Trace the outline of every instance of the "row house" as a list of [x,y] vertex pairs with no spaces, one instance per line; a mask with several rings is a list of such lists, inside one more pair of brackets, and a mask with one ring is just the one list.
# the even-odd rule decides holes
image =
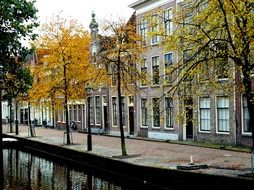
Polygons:
[[[89,123],[93,131],[109,133],[113,135],[120,135],[120,131],[118,123],[119,112],[118,109],[118,100],[115,75],[112,75],[112,80],[111,84],[102,85],[96,88],[86,87],[86,91],[88,96],[87,105],[87,117],[90,117],[87,120],[87,124]],[[132,135],[136,134],[135,119],[135,96],[124,90],[123,89],[121,99],[122,117],[122,121],[125,135]],[[93,12],[92,16],[92,20],[89,26],[91,33],[91,60],[92,64],[96,64],[100,67],[100,59],[98,53],[104,52],[102,47],[100,43],[111,40],[106,37],[99,35],[98,24],[95,19],[95,15]],[[134,15],[129,19],[131,20],[135,19]],[[106,69],[110,72],[111,67]]]
[[[146,73],[151,82],[149,84],[145,82],[139,84],[140,92],[137,96],[137,129],[137,135],[145,137],[169,140],[190,140],[202,142],[208,142],[224,144],[238,144],[251,145],[251,132],[248,126],[249,116],[247,108],[246,97],[232,85],[236,78],[231,79],[224,75],[220,75],[217,80],[225,85],[232,86],[231,91],[219,90],[212,91],[205,85],[199,89],[200,93],[199,95],[184,93],[180,92],[171,97],[167,93],[170,89],[175,84],[172,79],[174,76],[167,75],[167,68],[184,60],[188,55],[188,51],[178,52],[163,49],[163,37],[155,34],[161,27],[166,35],[171,35],[177,27],[174,25],[173,20],[176,15],[175,12],[186,8],[189,5],[183,0],[140,0],[129,5],[136,11],[136,22],[137,32],[143,37],[143,45],[147,51],[142,55],[143,59],[140,69],[142,73]],[[157,16],[157,21],[149,24],[147,19]],[[191,14],[186,14],[185,22],[191,22]],[[235,71],[229,70],[232,76],[236,76]]]
[[[178,64],[188,58],[188,50],[182,52],[170,50],[165,50],[163,42],[164,37],[156,33],[163,28],[164,35],[172,35],[176,27],[173,20],[176,16],[176,10],[182,10],[189,6],[182,0],[140,0],[133,3],[129,6],[135,10],[136,31],[143,39],[143,45],[147,51],[141,55],[142,59],[141,64],[137,64],[142,74],[147,76],[147,80],[143,80],[138,83],[139,89],[136,94],[129,94],[123,90],[122,103],[124,130],[126,136],[131,135],[149,138],[165,140],[186,140],[224,144],[240,144],[250,146],[251,142],[251,132],[247,125],[249,118],[245,96],[234,87],[235,78],[231,78],[222,73],[215,79],[223,86],[233,86],[228,90],[223,89],[211,90],[205,84],[199,88],[199,94],[194,94],[180,91],[172,96],[168,94],[169,90],[176,84],[173,80],[175,76],[169,76],[166,71],[170,66]],[[118,127],[118,103],[115,85],[110,85],[92,89],[87,87],[88,97],[88,102],[87,109],[89,113],[91,127],[106,131],[112,134],[119,134],[120,130]],[[91,44],[92,60],[95,65],[98,61],[97,53],[100,52],[100,43],[101,37],[98,33],[98,24],[95,20],[94,14],[90,25],[91,33]],[[191,14],[186,14],[186,22],[191,22]],[[228,73],[233,76],[236,76],[235,71],[229,68]],[[152,24],[147,21],[149,16],[152,20],[156,17]]]

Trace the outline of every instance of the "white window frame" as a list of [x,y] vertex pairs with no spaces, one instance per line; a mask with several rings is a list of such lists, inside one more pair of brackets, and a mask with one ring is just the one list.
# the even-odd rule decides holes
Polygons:
[[[215,100],[216,108],[216,133],[219,134],[227,134],[227,136],[230,132],[230,103],[229,96],[220,96],[216,96],[216,102]],[[227,97],[228,99],[229,106],[228,107],[228,112],[229,116],[228,123],[228,131],[219,131],[218,116],[218,105],[217,107],[218,99],[220,97]]]
[[164,80],[168,83],[172,82],[172,80],[170,80],[166,79],[166,66],[165,62],[166,64],[165,57],[166,55],[171,54],[172,56],[172,61],[171,66],[173,63],[173,52],[168,52],[163,54],[163,58],[164,72]]
[[[147,107],[148,102],[148,98],[146,97],[141,97],[140,100],[140,111],[141,115],[140,120],[141,125],[139,126],[142,128],[148,128],[148,105]],[[146,103],[147,117],[147,125],[143,125],[143,121],[142,123],[143,118],[142,105],[142,99],[146,99]]]
[[[154,16],[155,17],[158,17],[154,19],[157,19],[155,26],[151,26],[150,30],[152,31],[150,32],[158,32],[159,30],[160,23],[159,16],[160,15],[155,14],[153,15],[152,16],[152,20]],[[160,40],[160,36],[157,34],[155,34],[151,36],[151,45],[155,45],[159,44]],[[154,39],[156,39],[155,43],[154,40]]]
[[[163,23],[165,31],[165,34],[168,35],[168,36],[173,34],[173,28],[174,30],[173,25],[173,11],[171,6],[170,8],[163,10]],[[165,16],[165,12],[168,11],[169,11],[169,14],[171,11],[171,14],[168,15],[171,15],[168,21],[167,19],[167,22],[169,22],[169,30],[170,28],[169,32],[166,27]]]
[[[94,96],[94,100],[95,110],[95,119],[94,117],[95,121],[95,125],[101,125],[102,112],[101,111],[101,99],[99,95],[95,95],[97,96]],[[96,101],[97,97],[99,100],[100,108],[99,106],[100,110],[100,121],[98,124],[97,119],[97,106]]]
[[[198,109],[199,107],[198,111],[198,115],[199,127],[199,132],[202,133],[211,133],[211,118],[212,120],[211,115],[212,117],[211,112],[211,97],[207,96],[202,96],[204,97],[199,97],[198,104]],[[209,107],[210,113],[210,130],[202,130],[201,127],[201,115],[200,100],[202,98],[209,98],[210,104],[210,109]]]
[[[147,57],[144,57],[142,60],[142,62],[140,66],[140,72],[142,75],[142,69],[145,68],[146,68],[146,81],[148,78],[148,70]],[[140,83],[140,87],[147,87],[147,84],[142,84],[142,80]],[[148,81],[145,82],[148,83]],[[144,63],[144,68],[143,66]]]
[[[76,105],[77,107],[76,106],[77,112],[77,121],[80,121],[78,122],[82,121],[82,108],[82,104],[78,104]],[[80,114],[81,116],[79,116]]]
[[[93,125],[94,124],[93,119],[94,121],[94,110],[93,99],[95,99],[91,96],[89,96],[88,98],[89,100],[91,97],[90,106],[89,108],[88,106],[89,117],[90,117],[89,119],[90,121],[90,125]],[[90,113],[90,108],[91,106],[92,110],[92,112],[93,113]],[[92,114],[92,119],[91,118],[91,115]]]
[[[164,129],[167,130],[174,130],[174,116],[173,118],[174,114],[174,109],[173,102],[173,98],[169,97],[165,97],[164,100],[164,108],[165,112],[164,116],[165,118],[164,125]],[[170,99],[168,100],[171,101],[172,107],[170,107],[172,110],[171,116],[169,117],[171,117],[172,127],[167,127],[167,114],[166,99]]]
[[122,121],[123,127],[124,129],[126,126],[126,110],[127,112],[126,107],[126,100],[125,96],[122,96],[121,99],[121,107],[122,105],[122,101],[123,99],[124,106],[122,108],[122,118],[123,120],[123,117],[125,122]]
[[[160,129],[160,123],[161,125],[160,118],[160,113],[159,114],[159,126],[154,126],[154,110],[153,99],[158,99],[158,103],[160,103],[159,100],[159,98],[155,97],[153,97],[152,100],[152,129]],[[159,108],[160,108],[160,104],[159,104]],[[160,111],[159,109],[159,113]]]
[[[117,103],[118,105],[117,101],[117,97],[116,96],[112,96],[111,99],[112,113],[111,115],[112,119],[112,127],[117,127],[118,122],[118,118],[119,116],[117,114]],[[115,101],[116,105],[116,111],[115,109],[116,113],[116,125],[114,125],[114,115],[113,102],[113,98],[115,98],[116,103]]]
[[[147,41],[148,35],[147,37],[148,29],[148,21],[145,19],[143,18],[139,20],[139,33],[142,39],[142,42],[141,42],[143,46],[146,46],[147,45]],[[141,25],[144,26],[146,27],[141,27]]]
[[244,129],[244,112],[243,108],[244,102],[243,101],[244,95],[246,98],[245,94],[241,94],[241,130],[242,128],[241,132],[242,130],[242,135],[249,136],[253,135],[252,134],[252,132],[245,132]]
[[[159,86],[160,84],[160,56],[158,55],[154,55],[156,56],[152,56],[151,59],[151,73],[152,75],[151,74],[152,78],[152,86]],[[154,57],[158,57],[158,65],[155,66],[158,66],[159,78],[158,76],[159,80],[158,84],[154,84],[154,78],[153,71],[154,73],[153,66],[153,58],[156,58]]]

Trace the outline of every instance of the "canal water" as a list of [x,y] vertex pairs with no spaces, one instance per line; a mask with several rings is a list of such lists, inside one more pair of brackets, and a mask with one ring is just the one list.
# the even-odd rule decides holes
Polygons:
[[56,161],[51,161],[47,159],[39,157],[35,155],[29,153],[14,149],[3,149],[3,174],[4,172],[3,181],[3,185],[5,190],[128,190],[134,188],[129,188],[124,185],[120,185],[108,180],[103,179],[94,175],[90,172],[76,169],[71,167],[71,165],[64,164]]

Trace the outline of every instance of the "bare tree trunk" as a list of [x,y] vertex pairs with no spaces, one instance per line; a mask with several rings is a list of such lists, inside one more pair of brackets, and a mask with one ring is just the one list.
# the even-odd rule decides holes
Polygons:
[[120,57],[119,57],[117,65],[117,78],[118,86],[117,84],[118,100],[119,116],[119,126],[120,128],[121,142],[122,156],[127,156],[127,153],[125,143],[124,131],[123,127],[122,118],[123,117],[122,114],[121,97],[121,83],[120,66]]

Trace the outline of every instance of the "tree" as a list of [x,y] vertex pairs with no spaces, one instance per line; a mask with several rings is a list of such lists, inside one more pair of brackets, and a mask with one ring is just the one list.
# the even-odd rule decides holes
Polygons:
[[[183,84],[186,84],[186,79],[192,85],[196,84],[199,85],[204,78],[215,87],[219,83],[217,79],[221,76],[226,76],[232,79],[229,87],[232,89],[232,85],[235,85],[237,91],[241,90],[246,94],[248,109],[250,117],[249,124],[252,130],[252,141],[254,147],[254,96],[252,87],[252,80],[251,75],[254,66],[253,62],[254,54],[253,48],[254,28],[254,13],[254,2],[247,0],[194,0],[185,2],[181,4],[175,20],[177,27],[172,35],[167,37],[165,44],[166,48],[177,50],[180,54],[180,61],[176,66],[172,66],[169,73],[176,76],[175,85],[171,90],[172,92]],[[234,72],[238,76],[243,76],[234,78]],[[225,91],[226,85],[222,86]]]
[[0,61],[2,66],[6,65],[11,56],[15,56],[19,54],[24,47],[21,41],[30,38],[34,38],[33,29],[39,25],[36,21],[37,17],[36,16],[37,10],[34,6],[34,1],[20,0],[11,0],[13,1],[5,0],[0,1],[0,9],[1,13],[0,20],[1,25],[0,28]]
[[139,61],[140,56],[143,51],[143,49],[139,42],[140,42],[140,37],[136,34],[135,19],[134,13],[127,23],[123,20],[119,19],[119,22],[105,21],[104,32],[110,35],[101,40],[101,50],[102,50],[99,54],[100,60],[101,58],[101,63],[104,63],[108,69],[112,77],[112,83],[116,82],[117,89],[118,105],[118,109],[119,113],[118,122],[120,130],[121,138],[121,144],[122,156],[127,156],[127,150],[126,150],[124,133],[123,124],[122,105],[122,95],[123,91],[131,91],[135,90],[134,85],[136,85],[136,81],[141,78],[137,65]]
[[5,88],[3,99],[7,99],[10,110],[10,119],[9,117],[10,130],[11,134],[13,131],[12,126],[13,118],[15,117],[12,117],[13,112],[12,111],[12,107],[13,99],[16,99],[20,97],[21,98],[25,96],[30,88],[32,87],[33,79],[29,69],[22,66],[22,62],[17,62],[20,61],[18,58],[12,58],[10,63],[7,66],[7,68],[8,72],[7,72],[3,82],[5,87],[4,90]]
[[36,65],[33,72],[36,80],[30,93],[30,100],[49,100],[53,98],[55,105],[64,105],[63,108],[66,114],[65,122],[66,121],[67,144],[70,144],[69,122],[68,111],[68,100],[76,100],[85,96],[84,86],[88,83],[95,83],[101,78],[98,76],[103,76],[104,70],[102,69],[96,69],[94,65],[90,64],[89,59],[89,35],[77,21],[73,20],[67,20],[62,18],[58,15],[49,22],[42,26],[42,33],[36,44],[36,50],[38,55],[44,55],[42,58],[42,62]]
[[[0,65],[2,69],[1,74],[1,78],[3,79],[4,83],[1,84],[0,88],[7,91],[6,95],[8,94],[9,86],[5,84],[6,81],[13,82],[18,80],[13,72],[7,70],[17,65],[9,65],[15,63],[12,61],[13,57],[20,56],[26,47],[22,44],[22,40],[30,39],[35,37],[32,30],[38,26],[38,24],[36,21],[37,17],[36,16],[37,10],[34,6],[35,1],[21,0],[0,0],[0,13],[1,11],[0,18]],[[10,81],[10,76],[15,81]],[[20,73],[16,73],[17,75],[21,74],[23,79],[23,75]],[[0,120],[2,117],[0,114]]]

